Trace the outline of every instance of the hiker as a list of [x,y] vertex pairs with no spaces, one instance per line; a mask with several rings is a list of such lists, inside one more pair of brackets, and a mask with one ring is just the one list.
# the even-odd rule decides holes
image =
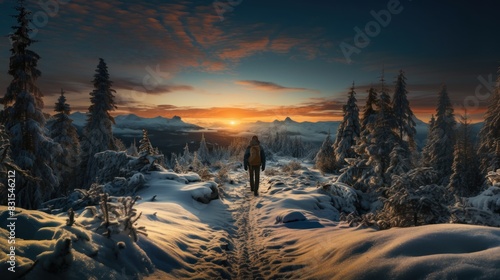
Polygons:
[[257,136],[253,136],[250,142],[248,147],[246,149],[244,156],[244,169],[249,171],[250,183],[251,191],[253,191],[255,196],[258,196],[259,183],[260,179],[260,168],[263,172],[265,170],[265,166],[266,160],[264,151]]

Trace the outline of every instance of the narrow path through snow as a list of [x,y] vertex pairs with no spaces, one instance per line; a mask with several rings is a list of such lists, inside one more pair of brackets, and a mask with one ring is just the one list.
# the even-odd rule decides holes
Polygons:
[[[234,221],[235,231],[231,235],[233,242],[233,249],[229,258],[233,274],[232,279],[269,279],[272,273],[271,266],[270,253],[266,250],[264,242],[261,235],[262,230],[257,222],[256,211],[256,206],[262,198],[261,196],[255,197],[247,183],[246,185],[232,186],[227,191],[226,199]],[[261,189],[264,189],[264,184],[261,178]]]

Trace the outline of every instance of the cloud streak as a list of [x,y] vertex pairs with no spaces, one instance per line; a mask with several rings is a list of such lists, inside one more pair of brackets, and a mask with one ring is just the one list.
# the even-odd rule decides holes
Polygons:
[[266,91],[304,91],[317,92],[316,90],[300,87],[289,87],[280,85],[272,82],[253,80],[239,80],[234,83],[236,84],[244,86],[253,90]]

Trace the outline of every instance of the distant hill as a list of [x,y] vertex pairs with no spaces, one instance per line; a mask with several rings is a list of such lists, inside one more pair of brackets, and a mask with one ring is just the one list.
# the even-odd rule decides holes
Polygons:
[[301,136],[304,141],[321,142],[324,140],[329,130],[332,135],[335,135],[340,123],[339,121],[309,122],[298,122],[293,120],[289,117],[282,121],[276,119],[272,122],[266,122],[258,121],[254,123],[241,124],[241,131],[240,135],[250,134],[265,135],[275,131],[281,131],[286,130],[291,135]]

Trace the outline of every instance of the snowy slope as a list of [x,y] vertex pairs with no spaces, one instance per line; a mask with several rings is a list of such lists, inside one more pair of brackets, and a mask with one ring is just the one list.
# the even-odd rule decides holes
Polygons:
[[[356,200],[356,193],[343,185],[335,186],[333,176],[323,176],[308,165],[294,171],[282,171],[288,159],[269,163],[261,182],[260,196],[254,197],[246,185],[248,175],[240,168],[234,168],[229,172],[230,181],[220,186],[221,198],[204,205],[194,199],[210,192],[213,182],[198,182],[199,177],[194,174],[179,175],[169,171],[151,172],[147,177],[148,187],[137,193],[143,198],[136,207],[142,214],[139,224],[147,227],[148,237],[140,235],[138,243],[127,243],[127,252],[115,257],[112,249],[117,240],[110,241],[102,236],[79,228],[69,229],[75,235],[88,236],[89,241],[74,241],[74,260],[66,274],[71,279],[89,279],[91,275],[98,279],[129,279],[133,273],[140,273],[147,279],[384,279],[500,279],[500,228],[453,224],[432,225],[410,228],[395,228],[383,231],[349,227],[344,223],[338,223],[340,209],[348,210]],[[63,225],[64,219],[37,212],[23,210],[18,225],[22,226],[18,239],[18,252],[20,263],[30,266],[38,254],[53,250],[56,241],[68,228]],[[0,229],[1,262],[5,264],[7,231]],[[6,207],[0,209],[0,223],[6,224]],[[93,248],[101,248],[103,255],[88,257]],[[38,266],[34,275],[45,275]],[[157,270],[152,272],[147,266],[151,262]],[[89,218],[81,214],[76,221]],[[322,186],[330,185],[328,193]],[[146,262],[133,261],[143,258]]]

